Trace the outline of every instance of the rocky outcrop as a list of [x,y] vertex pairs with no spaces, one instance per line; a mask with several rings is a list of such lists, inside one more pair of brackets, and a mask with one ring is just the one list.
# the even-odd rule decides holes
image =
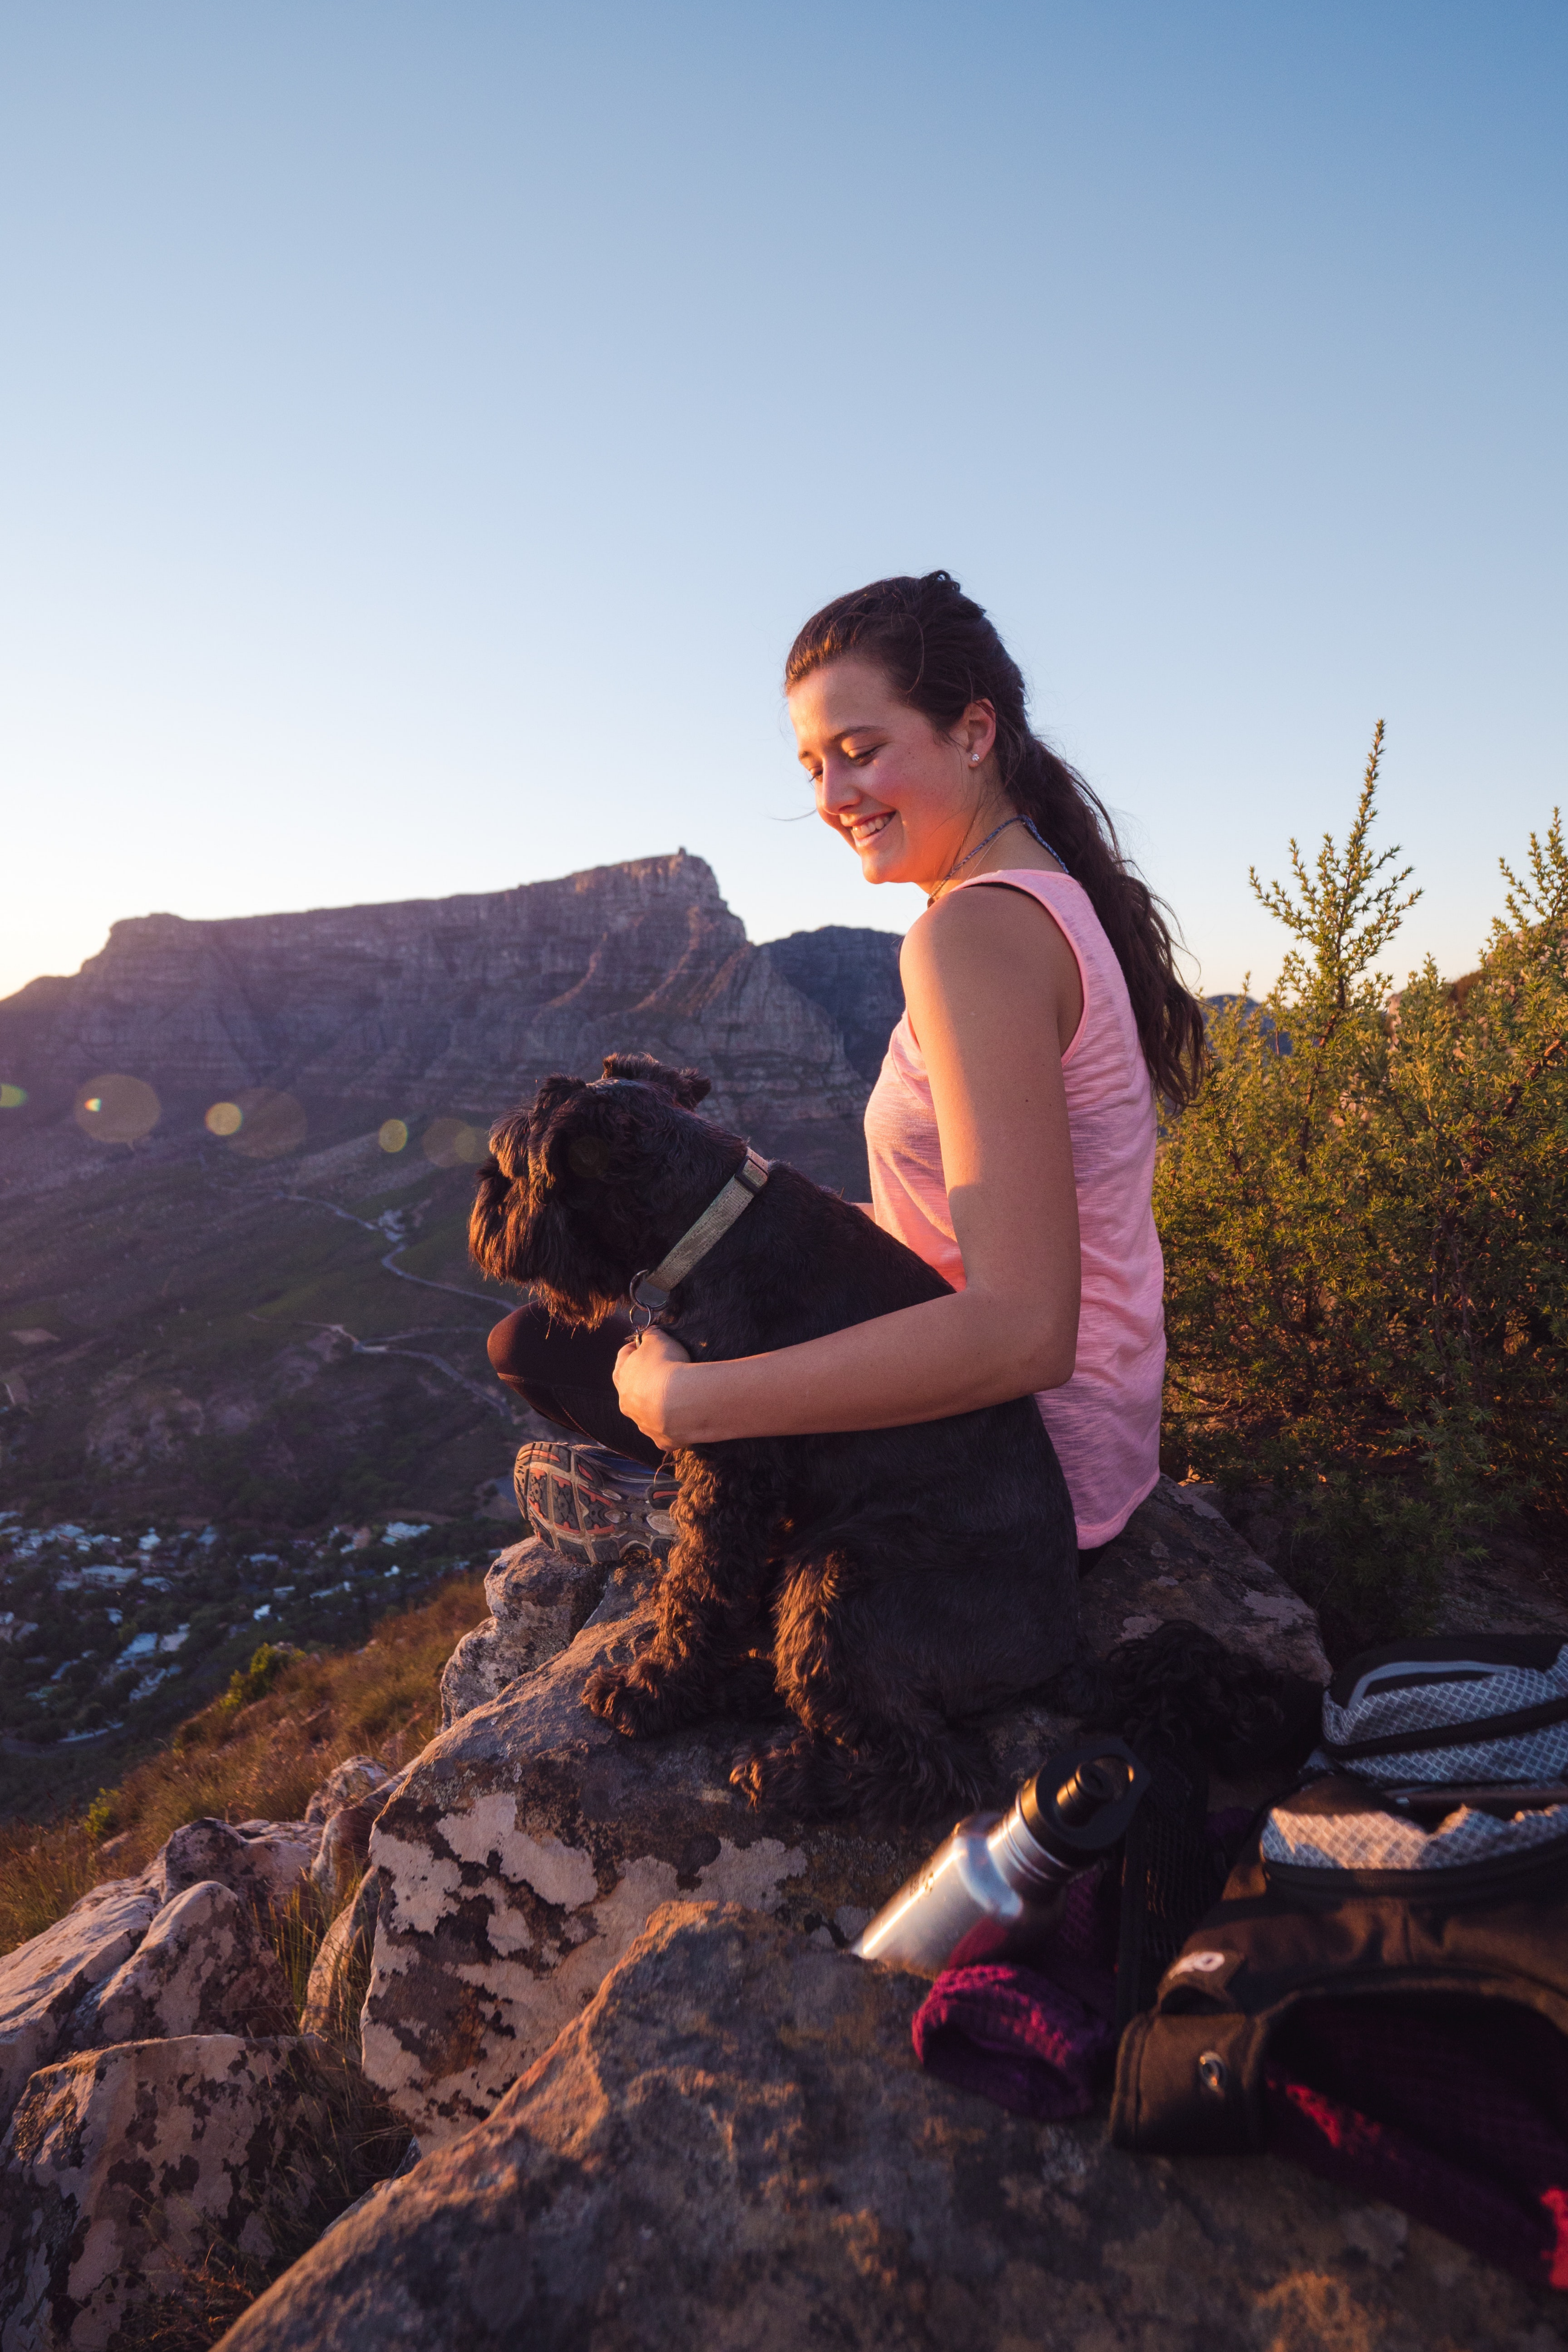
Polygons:
[[226,1885],[208,1880],[189,1888],[160,1909],[136,1951],[81,2004],[70,2020],[66,2046],[74,2049],[100,2049],[123,2042],[237,2032],[262,2036],[292,2032],[295,2026],[287,1979],[274,1951],[262,1935],[254,1908]]
[[531,1537],[500,1553],[485,1575],[485,1594],[491,1614],[462,1638],[444,1670],[441,1684],[443,1729],[494,1697],[511,1684],[560,1653],[574,1639],[602,1598],[606,1581],[605,1568],[563,1559]]
[[1080,1635],[1088,1652],[1103,1657],[1119,1641],[1135,1639],[1169,1622],[1191,1622],[1277,1672],[1325,1683],[1329,1672],[1313,1609],[1234,1529],[1218,1506],[1217,1489],[1201,1485],[1179,1486],[1164,1476],[1080,1586]]
[[[372,1974],[363,2018],[363,2070],[426,2147],[473,2126],[587,2000],[659,1905],[685,1894],[742,1904],[836,1942],[848,1941],[929,1847],[929,1834],[877,1839],[851,1826],[753,1813],[729,1784],[729,1763],[747,1727],[717,1720],[648,1742],[624,1739],[581,1706],[582,1684],[594,1666],[637,1639],[649,1614],[647,1564],[626,1562],[571,1644],[452,1724],[418,1759],[372,1832],[368,1886],[376,1912]],[[1187,1618],[1288,1672],[1328,1676],[1310,1610],[1231,1530],[1207,1500],[1163,1482],[1084,1582],[1083,1614],[1088,1646],[1098,1654],[1167,1618]],[[1005,1798],[1075,1727],[1042,1697],[1019,1701],[984,1723],[997,1797]]]
[[140,1944],[163,1901],[162,1891],[144,1877],[108,1880],[93,1889],[49,1928],[0,1958],[0,2127],[9,2116],[30,2074],[56,2058],[72,2017],[91,1990],[111,1976]]
[[[861,933],[836,933],[831,987],[816,976],[825,958],[796,939],[774,954],[751,946],[705,862],[679,852],[496,892],[431,900],[205,921],[159,914],[115,923],[106,947],[72,978],[38,979],[0,1004],[0,1060],[44,1108],[64,1108],[75,1086],[99,1073],[125,1073],[168,1095],[231,1096],[259,1087],[301,1098],[465,1113],[485,1122],[558,1067],[594,1076],[606,1050],[645,1050],[668,1062],[700,1065],[715,1082],[712,1115],[832,1181],[858,1163],[858,1121],[868,1087],[825,1003],[853,1000],[846,972]],[[805,992],[786,974],[797,966],[812,979]]]
[[150,2302],[178,2303],[188,2279],[216,2239],[237,2255],[265,2265],[299,2233],[321,2191],[333,2142],[328,2087],[315,2047],[298,2037],[267,2039],[206,2034],[123,2043],[40,2070],[27,2084],[0,2152],[4,2222],[0,2224],[0,2336],[8,2352],[100,2352],[132,2309]]
[[[237,1998],[260,1997],[260,1980],[243,1953],[256,1954],[255,1940],[234,1924],[241,1911],[249,1918],[285,1908],[308,1874],[321,1832],[304,1823],[253,1822],[238,1826],[205,1819],[176,1830],[140,1877],[110,1880],[91,1890],[56,1925],[0,1958],[0,2126],[8,2117],[28,2077],[64,2051],[102,2040],[89,1997],[125,1967],[168,1906],[178,1914],[164,1928],[156,1966],[172,1972],[169,2015],[184,2013],[179,2004],[201,2000],[204,1982],[214,2004],[232,1964]],[[140,1978],[123,1977],[125,2002],[153,1999],[153,1974]],[[187,1973],[179,1956],[186,1931],[205,1943],[205,1958],[192,1957]],[[203,1902],[179,1911],[178,1898],[200,1889]],[[226,1889],[237,1906],[231,1913],[216,1900]],[[152,2031],[195,2031],[168,2023]]]
[[1269,2159],[1150,2161],[1109,2147],[1100,2118],[1057,2126],[1026,2121],[921,2074],[909,2039],[923,1981],[856,1961],[756,1913],[678,1902],[658,1911],[585,2005],[483,2124],[421,2161],[333,2229],[234,2326],[226,2352],[464,2352],[533,2344],[647,2352],[695,2343],[784,2352],[820,2343],[856,2352],[950,2352],[952,2347],[1040,2347],[1040,2352],[1549,2352],[1561,2326],[1548,2302],[1402,2217]]
[[385,1785],[391,1777],[386,1769],[371,1756],[354,1755],[339,1763],[311,1795],[307,1804],[304,1818],[307,1826],[324,1825],[339,1809],[363,1801]]
[[165,1901],[205,1880],[216,1880],[253,1906],[265,1910],[285,1907],[310,1872],[321,1832],[310,1823],[255,1822],[236,1825],[210,1818],[190,1822],[173,1833],[149,1868],[148,1877]]

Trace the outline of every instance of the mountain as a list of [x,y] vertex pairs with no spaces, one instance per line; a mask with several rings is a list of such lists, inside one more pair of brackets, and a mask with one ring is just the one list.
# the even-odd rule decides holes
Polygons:
[[856,971],[873,969],[878,1005],[890,1003],[886,972],[898,950],[889,934],[831,929],[761,949],[750,944],[704,861],[680,852],[489,894],[206,922],[160,914],[115,923],[105,948],[72,977],[38,979],[0,1004],[0,1078],[29,1093],[25,1127],[55,1119],[95,1078],[133,1077],[179,1113],[258,1089],[286,1093],[305,1110],[304,1133],[339,1128],[347,1106],[374,1106],[380,1118],[443,1113],[486,1123],[552,1068],[594,1073],[605,1050],[633,1049],[701,1066],[713,1080],[712,1115],[829,1181],[857,1181],[867,1068],[864,1013],[856,1003]]

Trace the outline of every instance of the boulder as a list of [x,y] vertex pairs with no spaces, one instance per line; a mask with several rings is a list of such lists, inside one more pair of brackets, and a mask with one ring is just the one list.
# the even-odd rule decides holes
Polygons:
[[100,2049],[118,2042],[229,2033],[273,2035],[295,2031],[288,1982],[276,1955],[263,1936],[250,1903],[216,1881],[205,1881],[188,1889],[160,1910],[137,1949],[82,2002],[69,2021],[66,2046],[73,2050]]
[[368,1982],[383,1880],[380,1874],[373,1871],[362,1883],[353,1901],[340,1910],[323,1936],[312,1963],[300,2023],[301,2032],[318,2035],[359,2063],[360,2012]]
[[342,1905],[365,1866],[371,1830],[381,1808],[377,1796],[366,1801],[341,1806],[326,1822],[310,1874],[311,1881],[330,1908]]
[[58,2055],[73,2015],[91,1989],[111,1976],[142,1942],[162,1902],[162,1889],[147,1877],[109,1880],[91,1890],[49,1928],[0,1958],[0,2128],[6,2122],[29,2076]]
[[369,1755],[354,1755],[339,1763],[312,1794],[308,1802],[304,1818],[307,1825],[322,1826],[339,1809],[363,1801],[389,1781],[388,1769]]
[[204,1881],[216,1880],[258,1909],[285,1909],[308,1876],[321,1835],[319,1826],[303,1822],[261,1822],[237,1826],[211,1817],[186,1823],[172,1834],[149,1867],[147,1876],[166,1901]]
[[133,2307],[160,2301],[178,2305],[188,2275],[216,2242],[235,2257],[266,2265],[301,2239],[321,2191],[332,2138],[330,2103],[315,2045],[293,2036],[248,2041],[230,2034],[126,2042],[44,2068],[28,2084],[0,2150],[0,2340],[9,2352],[92,2352],[110,2344]]
[[[728,1783],[729,1762],[748,1727],[713,1720],[653,1741],[622,1738],[580,1704],[585,1675],[647,1625],[655,1567],[628,1558],[571,1644],[444,1730],[411,1768],[371,1832],[368,1885],[377,1916],[362,2042],[363,2070],[426,2148],[473,2126],[590,1998],[658,1905],[688,1893],[773,1913],[802,1931],[847,1942],[931,1847],[931,1833],[874,1837],[849,1822],[812,1823],[752,1811]],[[1084,1626],[1096,1652],[1169,1617],[1185,1617],[1289,1672],[1328,1675],[1310,1609],[1216,1515],[1164,1481],[1084,1582]],[[982,1722],[999,1802],[1076,1727],[1037,1693]]]
[[1094,1565],[1080,1585],[1080,1633],[1085,1648],[1101,1657],[1120,1641],[1147,1634],[1172,1619],[1191,1622],[1274,1670],[1326,1683],[1329,1672],[1313,1609],[1236,1533],[1218,1507],[1217,1489],[1202,1485],[1179,1486],[1162,1475],[1153,1492]]
[[1542,2352],[1562,2339],[1553,2297],[1515,2283],[1405,2218],[1268,2158],[1149,2160],[1110,2148],[1099,2116],[1058,2126],[1027,2121],[921,2074],[910,2051],[910,2022],[927,1985],[825,1948],[752,1912],[680,1903],[659,1909],[587,2004],[482,2125],[422,2160],[335,2226],[234,2326],[225,2352],[462,2352],[528,2345],[653,2352],[693,2343],[776,2352],[829,2344],[843,2352],[942,2352],[967,2346],[1068,2352]]
[[532,1537],[500,1554],[486,1575],[485,1591],[491,1615],[462,1638],[444,1671],[441,1683],[443,1728],[499,1696],[510,1684],[554,1657],[573,1641],[602,1598],[608,1572],[605,1567],[563,1559]]

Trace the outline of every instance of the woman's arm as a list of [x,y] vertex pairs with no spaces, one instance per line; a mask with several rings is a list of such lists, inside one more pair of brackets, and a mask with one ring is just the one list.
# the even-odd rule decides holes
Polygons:
[[693,1364],[668,1336],[654,1331],[621,1353],[615,1375],[624,1411],[653,1440],[671,1447],[733,1438],[894,1426],[960,1412],[1065,1382],[1073,1370],[1080,1290],[1077,1203],[1060,1056],[1082,1011],[1077,962],[1060,929],[1035,898],[1004,887],[960,891],[922,915],[906,940],[900,963],[907,1002],[930,1077],[953,1224],[966,1274],[966,1289],[784,1349],[719,1363]]

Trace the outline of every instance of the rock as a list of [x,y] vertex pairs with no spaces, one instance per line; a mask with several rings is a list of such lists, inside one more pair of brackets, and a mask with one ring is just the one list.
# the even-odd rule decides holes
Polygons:
[[492,1614],[461,1639],[442,1674],[441,1689],[443,1728],[498,1696],[511,1683],[559,1654],[574,1639],[602,1598],[608,1573],[604,1566],[563,1559],[533,1537],[503,1550],[486,1573],[485,1592]]
[[392,1776],[374,1758],[355,1754],[338,1764],[308,1801],[304,1818],[307,1824],[323,1825],[338,1809],[362,1801],[384,1785]]
[[30,2074],[55,2059],[72,2016],[90,1990],[112,1975],[142,1942],[162,1902],[162,1889],[146,1877],[110,1880],[92,1889],[50,1927],[0,1958],[0,2127],[9,2116]]
[[127,2042],[42,2069],[29,2082],[0,2152],[5,2219],[0,2276],[0,2342],[14,2352],[98,2352],[140,2304],[180,2301],[186,2275],[214,2242],[262,2264],[298,2239],[324,2186],[321,2170],[332,2140],[330,2099],[315,2046],[295,2036],[249,2041],[228,2034]]
[[359,2057],[360,2012],[368,1983],[374,1933],[383,1886],[381,1874],[373,1871],[361,1885],[353,1901],[340,1911],[321,1940],[308,1980],[306,2000],[300,2021],[301,2032],[317,2034],[335,2047],[352,2053],[356,2064]]
[[1086,1648],[1101,1657],[1120,1641],[1152,1632],[1159,1624],[1177,1618],[1197,1623],[1230,1646],[1279,1671],[1326,1683],[1330,1671],[1312,1608],[1235,1532],[1217,1507],[1211,1486],[1179,1486],[1164,1475],[1080,1584],[1080,1632]]
[[66,2048],[81,2050],[157,2038],[241,2033],[267,2036],[295,2031],[287,1978],[248,1902],[220,1883],[207,1880],[186,1890],[160,1910],[134,1953],[83,2001],[69,2021]]
[[149,1866],[147,1876],[166,1901],[204,1880],[216,1880],[256,1906],[284,1909],[308,1876],[321,1835],[319,1827],[302,1822],[260,1823],[239,1827],[208,1817],[186,1824],[173,1833]]
[[371,1830],[381,1806],[374,1800],[340,1807],[326,1822],[309,1876],[325,1901],[334,1907],[344,1902],[365,1865]]
[[577,2018],[483,2123],[342,2219],[230,2331],[224,2352],[476,2352],[482,2347],[596,2347],[599,2352],[658,2352],[688,2343],[783,2352],[822,2344],[847,2352],[947,2352],[955,2346],[1038,2352],[1549,2352],[1562,2327],[1552,2297],[1502,2276],[1429,2231],[1411,2225],[1395,2261],[1364,2252],[1366,2201],[1271,2158],[1148,2160],[1109,2147],[1101,2117],[1036,2124],[922,2075],[910,2052],[910,2021],[927,1985],[806,1942],[780,1923],[731,1908],[676,1903],[659,1910]]
[[[415,1761],[398,1795],[383,1808],[370,1841],[370,1878],[380,1881],[372,1973],[362,2021],[363,2069],[426,2147],[478,2122],[594,1992],[658,1905],[686,1893],[742,1903],[832,1940],[847,1941],[931,1848],[931,1833],[872,1838],[850,1823],[813,1823],[753,1812],[728,1784],[729,1762],[747,1727],[711,1721],[655,1741],[624,1739],[580,1705],[585,1675],[647,1621],[648,1564],[626,1561],[571,1645],[455,1722]],[[1224,1523],[1164,1481],[1084,1582],[1087,1637],[1098,1652],[1167,1616],[1191,1618],[1290,1672],[1327,1675],[1310,1611]],[[999,1803],[1076,1727],[1041,1695],[1023,1698],[983,1722]]]
[[877,1080],[892,1031],[905,1010],[900,964],[902,936],[895,932],[831,925],[796,933],[767,943],[760,951],[802,993],[826,1011],[840,1033],[848,1062],[869,1085]]

